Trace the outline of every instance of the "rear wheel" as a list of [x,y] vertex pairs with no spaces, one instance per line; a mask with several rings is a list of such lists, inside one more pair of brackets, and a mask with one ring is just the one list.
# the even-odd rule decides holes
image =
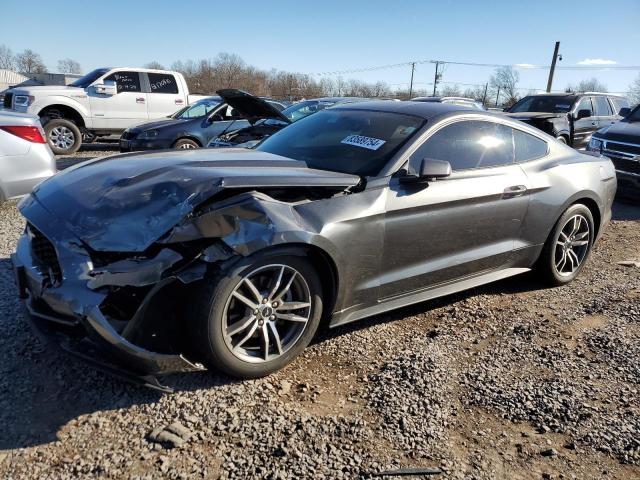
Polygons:
[[592,213],[584,204],[574,204],[567,209],[557,222],[545,245],[538,264],[540,271],[549,282],[554,285],[561,285],[571,282],[580,272],[584,266],[589,255],[594,239],[594,223]]
[[60,118],[50,120],[44,125],[44,129],[47,140],[53,152],[58,155],[63,155],[75,153],[80,147],[82,140],[82,135],[78,127],[72,122],[65,119]]
[[200,145],[196,142],[194,140],[183,138],[175,142],[173,148],[180,149],[193,149],[200,148]]
[[254,378],[266,375],[285,366],[304,350],[316,332],[322,312],[322,302],[320,281],[314,269],[299,256],[277,255],[248,257],[233,267],[231,271],[221,273],[209,283],[205,283],[197,294],[195,305],[193,339],[206,364],[238,378]]

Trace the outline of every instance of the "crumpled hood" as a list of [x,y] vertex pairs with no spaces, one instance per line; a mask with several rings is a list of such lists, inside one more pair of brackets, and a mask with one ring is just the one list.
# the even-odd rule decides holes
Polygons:
[[598,132],[597,137],[603,138],[606,140],[636,144],[640,145],[640,122],[631,122],[623,120],[614,124],[607,128],[605,132],[603,133]]
[[30,197],[20,205],[21,213],[29,220],[29,207],[35,200],[77,237],[95,251],[142,252],[178,223],[197,206],[224,188],[245,188],[307,186],[342,188],[357,185],[361,179],[357,176],[307,168],[305,163],[258,151],[234,148],[221,150],[167,151],[148,154],[129,154],[103,158],[83,163],[62,172],[39,185]]
[[560,113],[538,112],[521,112],[513,113],[505,112],[504,114],[511,118],[523,121],[534,120],[540,120],[545,119],[566,117],[568,113]]

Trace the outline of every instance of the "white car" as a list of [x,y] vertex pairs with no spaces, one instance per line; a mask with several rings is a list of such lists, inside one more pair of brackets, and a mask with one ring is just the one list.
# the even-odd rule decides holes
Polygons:
[[129,127],[153,119],[163,118],[205,96],[190,95],[185,79],[179,72],[127,67],[121,68],[101,68],[94,70],[67,86],[31,86],[17,87],[6,92],[3,103],[5,109],[37,115],[44,127],[47,139],[55,154],[69,154],[79,150],[83,138],[88,142],[100,136],[120,134]]
[[34,187],[42,181],[52,176],[57,172],[55,158],[45,139],[44,131],[37,116],[0,110],[0,203],[6,200],[20,197],[31,192]]

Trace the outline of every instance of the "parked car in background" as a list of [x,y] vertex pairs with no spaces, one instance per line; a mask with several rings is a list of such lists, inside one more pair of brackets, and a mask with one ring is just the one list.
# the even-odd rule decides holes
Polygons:
[[463,97],[456,97],[452,96],[444,97],[433,96],[431,97],[416,97],[411,99],[411,101],[427,102],[431,102],[451,104],[462,106],[478,110],[486,111],[486,108],[479,102],[474,99]]
[[93,141],[96,137],[122,133],[126,128],[146,120],[164,117],[204,97],[189,95],[188,87],[182,74],[172,71],[137,68],[99,68],[89,73],[67,86],[30,86],[11,89],[4,95],[4,108],[39,116],[49,144],[55,154],[69,154],[78,150],[84,137],[85,141]]
[[447,104],[381,101],[335,106],[304,118],[270,136],[254,149],[168,150],[137,155],[129,154],[84,163],[41,184],[19,207],[28,224],[12,258],[20,294],[35,325],[69,351],[100,365],[106,362],[121,375],[163,389],[155,375],[215,368],[244,379],[268,375],[292,361],[311,342],[323,317],[333,327],[404,306],[475,287],[535,269],[552,285],[567,284],[577,277],[589,258],[589,252],[609,221],[616,188],[615,169],[608,158],[580,153],[526,124],[500,116]]
[[317,112],[336,105],[363,102],[371,99],[356,97],[324,97],[315,99],[305,100],[294,104],[282,110],[281,115],[269,117],[248,127],[234,129],[212,140],[209,145],[211,147],[226,147],[235,146],[252,147],[269,136],[290,124]]
[[20,197],[29,193],[38,184],[56,173],[56,165],[54,156],[45,139],[44,131],[38,118],[32,115],[0,110],[0,203],[6,200]]
[[640,198],[640,106],[636,106],[633,111],[624,108],[620,113],[625,116],[621,121],[599,130],[592,136],[587,149],[591,151],[597,152],[610,158],[615,166],[617,174],[619,191],[625,196]]
[[[250,120],[237,109],[227,103],[228,92],[223,90],[223,96],[208,97],[178,111],[167,118],[141,124],[125,130],[120,139],[120,152],[143,150],[150,150],[172,148],[186,149],[199,148],[208,145],[210,141],[231,128],[235,129],[251,126]],[[281,103],[270,99],[263,98],[262,100],[279,111],[285,107]],[[257,117],[252,117],[251,121],[257,121]]]
[[623,97],[605,93],[587,92],[579,94],[570,93],[566,94],[543,94],[526,96],[505,111],[509,117],[523,121],[555,137],[562,142],[578,149],[586,147],[593,133],[599,129],[617,122],[622,118],[621,109],[630,107],[628,101]]

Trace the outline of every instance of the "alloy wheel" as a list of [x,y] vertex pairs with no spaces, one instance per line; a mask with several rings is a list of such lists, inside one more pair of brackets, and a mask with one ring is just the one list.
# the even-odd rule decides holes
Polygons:
[[73,132],[68,128],[64,126],[59,126],[52,129],[50,133],[50,140],[53,145],[54,146],[61,149],[68,149],[72,147],[75,142],[75,136]]
[[554,255],[554,262],[557,273],[561,276],[570,276],[578,269],[584,260],[589,250],[591,237],[591,231],[589,221],[582,215],[578,214],[569,218],[561,230],[556,241]]
[[176,148],[181,149],[193,149],[197,148],[196,146],[190,143],[182,143]]
[[226,302],[222,326],[224,342],[234,356],[245,361],[255,363],[271,361],[281,356],[296,344],[304,332],[311,315],[311,296],[309,287],[303,276],[295,269],[287,265],[273,264],[260,267],[245,275],[235,288]]

